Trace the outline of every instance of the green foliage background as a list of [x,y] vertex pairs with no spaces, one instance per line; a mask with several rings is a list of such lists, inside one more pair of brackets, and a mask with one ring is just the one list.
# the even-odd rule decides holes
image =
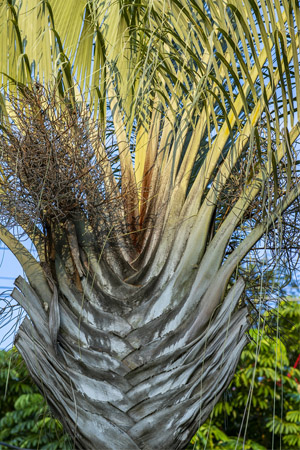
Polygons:
[[[61,424],[53,418],[49,409],[43,397],[39,392],[29,377],[25,364],[15,348],[9,351],[0,351],[0,441],[12,445],[23,448],[50,450],[65,449],[70,448],[69,439],[63,432]],[[7,450],[7,447],[0,445],[0,450]]]
[[[250,330],[251,341],[242,354],[238,369],[232,382],[221,401],[217,404],[208,420],[200,428],[190,444],[187,450],[213,449],[258,450],[280,449],[285,450],[300,449],[300,371],[293,366],[300,352],[300,303],[293,301],[289,301],[281,304],[277,312],[265,313],[258,328]],[[67,450],[72,448],[71,440],[63,433],[61,424],[53,417],[44,399],[30,379],[24,363],[16,350],[0,351],[0,441],[23,448],[47,450]],[[0,450],[7,448],[0,445]]]
[[208,421],[201,426],[188,449],[198,450],[202,449],[263,450],[276,449],[287,450],[300,450],[300,371],[293,366],[300,352],[300,303],[293,301],[282,302],[278,310],[265,313],[260,324],[260,329],[256,328],[250,330],[251,341],[242,353],[236,373],[222,400],[215,407]]

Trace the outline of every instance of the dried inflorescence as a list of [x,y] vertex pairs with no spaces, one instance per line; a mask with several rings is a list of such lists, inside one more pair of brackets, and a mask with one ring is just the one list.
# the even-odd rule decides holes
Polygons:
[[[216,207],[215,232],[217,232],[227,216],[233,209],[241,193],[245,194],[251,181],[257,179],[258,183],[263,179],[263,184],[260,188],[256,197],[250,200],[246,210],[237,210],[236,214],[240,214],[240,221],[233,233],[225,251],[224,258],[228,258],[232,253],[251,232],[257,226],[267,219],[269,214],[274,211],[282,199],[299,180],[299,174],[297,168],[299,157],[299,141],[295,141],[293,146],[289,146],[289,152],[275,165],[278,145],[289,145],[283,129],[280,143],[278,143],[274,135],[265,138],[267,126],[266,121],[263,117],[258,128],[259,140],[254,140],[246,146],[242,155],[234,167],[230,169],[230,175],[224,187],[218,191],[218,185],[213,187],[216,191],[217,200]],[[256,243],[237,268],[236,272],[232,276],[231,284],[235,283],[238,277],[242,276],[247,284],[244,293],[244,299],[257,320],[254,304],[260,302],[271,308],[280,296],[286,295],[285,289],[299,268],[299,236],[300,228],[298,227],[300,210],[298,198],[289,208],[278,216],[278,220],[274,220],[267,230],[264,236]],[[274,164],[270,167],[270,151],[274,156]]]
[[63,224],[77,215],[83,213],[95,230],[103,231],[110,216],[116,208],[116,203],[120,202],[119,192],[108,192],[105,188],[105,177],[102,166],[109,163],[110,155],[106,151],[100,132],[86,106],[80,107],[69,99],[62,101],[57,91],[36,83],[30,88],[24,88],[18,91],[18,95],[9,97],[10,110],[8,125],[2,128],[0,137],[1,195],[1,211],[2,219],[6,224],[13,216],[16,223],[26,228],[26,224],[33,222],[44,231],[51,224]]

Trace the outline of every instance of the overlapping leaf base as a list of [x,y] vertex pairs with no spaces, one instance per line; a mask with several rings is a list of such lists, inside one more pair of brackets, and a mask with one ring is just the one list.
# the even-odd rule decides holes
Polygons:
[[246,308],[235,310],[244,284],[240,279],[229,292],[223,303],[204,330],[190,340],[186,337],[189,330],[189,319],[184,320],[175,331],[162,333],[161,323],[166,330],[178,309],[178,304],[174,309],[168,308],[158,319],[147,322],[145,311],[153,301],[145,296],[142,302],[138,300],[143,291],[142,287],[132,297],[132,304],[139,303],[135,308],[110,295],[104,296],[96,278],[82,277],[85,295],[76,290],[61,270],[59,282],[59,305],[61,321],[56,352],[52,346],[48,325],[48,293],[42,298],[21,278],[17,278],[13,296],[27,311],[30,317],[24,320],[17,335],[16,345],[26,362],[31,375],[57,416],[62,422],[73,438],[75,447],[87,450],[184,449],[200,424],[204,422],[232,377],[241,352],[247,341],[245,331],[248,327]]

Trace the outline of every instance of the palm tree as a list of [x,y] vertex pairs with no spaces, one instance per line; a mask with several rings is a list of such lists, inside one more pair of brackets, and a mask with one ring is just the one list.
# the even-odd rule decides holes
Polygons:
[[[276,258],[287,247],[283,230],[292,230],[300,188],[297,172],[298,104],[300,97],[299,52],[300,9],[297,0],[171,0],[165,1],[33,0],[3,0],[0,7],[1,38],[0,59],[3,85],[1,151],[1,239],[22,263],[27,279],[17,278],[12,296],[28,313],[20,327],[15,342],[33,378],[52,409],[74,439],[75,449],[184,449],[199,425],[203,423],[233,376],[241,352],[247,341],[250,307],[264,291],[263,278],[258,276],[260,252],[256,246],[265,247],[264,257]],[[13,232],[15,224],[31,239],[37,253],[29,252]]]

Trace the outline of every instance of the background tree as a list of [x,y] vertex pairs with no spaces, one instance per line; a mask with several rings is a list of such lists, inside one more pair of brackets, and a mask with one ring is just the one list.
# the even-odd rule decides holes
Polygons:
[[249,331],[253,341],[244,349],[235,375],[223,398],[215,407],[209,419],[202,425],[193,439],[189,448],[200,449],[204,447],[211,449],[240,449],[266,450],[271,448],[296,449],[300,448],[300,373],[299,368],[293,368],[299,356],[300,349],[299,345],[300,331],[299,327],[300,309],[300,304],[295,301],[281,302],[276,314],[272,311],[264,314],[260,330],[255,327]]
[[[295,246],[299,190],[297,144],[300,129],[297,118],[300,89],[299,66],[299,8],[298,1],[238,0],[148,2],[123,0],[119,2],[36,0],[17,1],[5,0],[0,6],[1,45],[0,61],[6,93],[2,100],[1,167],[1,239],[16,255],[26,271],[27,281],[18,278],[12,295],[28,314],[18,332],[16,344],[33,378],[78,448],[184,448],[197,428],[206,418],[230,381],[247,338],[249,308],[256,314],[253,298],[270,296],[259,268],[271,270]],[[36,259],[13,234],[14,226],[21,227],[37,249]],[[256,264],[263,254],[264,264]],[[41,81],[31,85],[32,77]]]
[[24,362],[18,353],[15,348],[9,351],[0,350],[0,390],[1,394],[0,401],[0,450],[6,450],[6,446],[1,445],[2,442],[18,447],[27,448],[49,450],[54,450],[71,448],[67,435],[63,434],[61,424],[51,416],[49,409],[43,397],[33,383],[29,375]]

